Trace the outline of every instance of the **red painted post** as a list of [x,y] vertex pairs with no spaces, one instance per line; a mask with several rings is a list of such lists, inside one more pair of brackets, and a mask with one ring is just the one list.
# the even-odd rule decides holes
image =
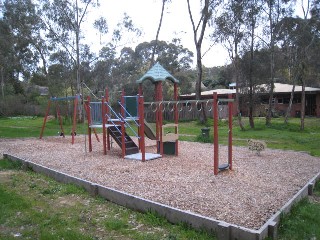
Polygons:
[[[125,128],[124,123],[125,113],[123,108],[121,106],[121,117],[122,115],[121,124],[121,131],[122,147],[122,158],[126,157],[125,156]],[[121,105],[124,106],[124,98],[125,94],[124,90],[122,90],[121,99]]]
[[91,118],[90,103],[90,96],[87,97],[87,102],[85,104],[86,109],[87,113],[88,127],[88,134],[89,148],[89,152],[92,152],[92,145],[91,130],[90,126],[91,124]]
[[[106,105],[105,110],[106,108],[105,113],[106,117],[110,116],[110,112],[109,105],[110,107],[109,100],[109,93],[107,87],[105,90],[105,100],[107,104]],[[107,142],[107,149],[110,151],[111,150],[110,135],[108,128],[107,129],[107,138],[106,136],[107,140],[106,138]],[[109,122],[108,118],[106,121],[106,124],[110,123]]]
[[158,136],[160,136],[159,131],[160,127],[159,126],[159,105],[158,105],[160,100],[159,99],[159,82],[156,82],[155,85],[155,94],[156,110],[156,119],[155,117],[156,125],[156,135],[157,149],[157,153],[160,153],[160,145],[159,141],[160,137]]
[[77,95],[76,94],[74,101],[73,117],[72,135],[72,144],[74,144],[74,141],[76,129],[76,122],[77,112],[78,98],[81,96]]
[[40,137],[38,138],[42,139],[43,134],[47,119],[50,109],[51,104],[51,100],[49,99],[46,112],[43,123],[42,128],[40,133]]
[[145,162],[145,144],[144,127],[144,101],[143,96],[139,95],[138,99],[139,115],[139,120],[140,126],[139,131],[140,139],[139,143],[140,143],[142,158],[142,162]]
[[[178,124],[178,117],[179,119],[178,113],[178,109],[176,104],[174,104],[174,120],[175,124]],[[178,100],[178,90],[177,83],[174,83],[174,101],[177,102]],[[178,156],[178,149],[179,151],[178,144],[179,143],[178,139],[175,142],[175,155]],[[175,127],[175,134],[178,134],[178,127]]]
[[229,125],[228,142],[228,157],[229,169],[232,170],[232,132],[233,110],[233,102],[231,102],[232,98],[232,94],[229,94],[228,96],[229,102],[228,103],[229,119],[228,117]]
[[[158,108],[159,114],[159,122],[160,130],[159,128],[160,140],[160,154],[163,155],[163,143],[162,136],[163,138],[162,134],[163,120],[163,111],[162,113],[163,108],[163,104],[161,104],[159,102],[159,110]],[[162,103],[163,99],[162,90],[162,82],[158,82],[159,84],[159,101]]]
[[213,107],[212,105],[213,111],[213,121],[214,139],[214,175],[216,175],[218,174],[219,160],[219,155],[218,137],[218,109],[217,92],[213,93]]
[[102,100],[101,111],[102,119],[102,123],[103,139],[103,150],[105,156],[107,154],[106,137],[106,126],[105,109],[105,99],[103,96]]

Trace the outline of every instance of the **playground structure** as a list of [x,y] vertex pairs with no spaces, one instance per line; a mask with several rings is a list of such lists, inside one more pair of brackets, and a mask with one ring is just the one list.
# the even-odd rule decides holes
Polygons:
[[[213,112],[214,148],[214,174],[217,175],[220,170],[228,169],[232,170],[232,115],[233,99],[231,94],[225,99],[219,99],[216,93],[213,94],[213,98],[209,100],[196,100],[178,101],[178,89],[177,85],[179,81],[169,74],[161,65],[157,63],[141,78],[137,82],[139,85],[139,94],[135,96],[126,96],[122,90],[121,99],[118,103],[120,109],[120,113],[116,112],[109,102],[108,90],[99,102],[91,102],[89,96],[85,102],[85,109],[87,114],[88,128],[89,151],[92,152],[92,131],[98,128],[102,128],[103,142],[103,151],[105,155],[111,149],[110,138],[111,136],[122,150],[122,158],[134,159],[144,161],[162,157],[164,154],[164,143],[171,143],[174,149],[173,153],[178,156],[178,124],[179,112],[184,106],[190,110],[195,106],[200,112],[203,107],[209,108]],[[229,113],[228,152],[228,162],[223,164],[219,165],[218,122],[219,118],[218,105],[225,102],[228,104]],[[142,83],[146,80],[151,80],[155,85],[155,102],[144,102]],[[163,101],[162,90],[162,81],[169,80],[173,82],[174,86],[174,101]],[[148,105],[156,115],[156,130],[154,134],[149,124],[144,120],[144,111],[145,105]],[[151,139],[157,141],[157,153],[146,153],[145,148],[145,135]],[[174,113],[174,123],[164,125],[162,115],[166,109]],[[138,138],[138,146],[127,133],[125,129],[130,129],[131,133]],[[174,133],[165,133],[165,128],[174,128]],[[132,122],[137,129],[137,133],[131,125]]]
[[76,123],[77,107],[79,102],[80,96],[81,95],[75,95],[77,96],[59,97],[51,97],[48,101],[48,103],[46,112],[41,130],[40,137],[40,139],[42,139],[47,120],[48,116],[50,112],[51,103],[54,102],[55,104],[57,117],[59,122],[60,128],[60,136],[65,137],[65,132],[63,126],[63,122],[62,120],[60,107],[59,102],[62,101],[67,101],[73,100],[73,116],[72,133],[71,131],[72,139],[72,144],[74,144],[74,141],[76,133]]

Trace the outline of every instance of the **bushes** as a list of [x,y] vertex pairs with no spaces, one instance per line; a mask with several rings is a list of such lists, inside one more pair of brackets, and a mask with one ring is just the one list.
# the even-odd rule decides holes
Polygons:
[[9,95],[2,99],[1,97],[0,102],[0,116],[3,117],[22,115],[31,116],[35,116],[42,115],[44,114],[44,110],[46,106],[42,103],[41,104],[34,102],[28,102],[28,98],[23,95],[19,94],[20,95]]

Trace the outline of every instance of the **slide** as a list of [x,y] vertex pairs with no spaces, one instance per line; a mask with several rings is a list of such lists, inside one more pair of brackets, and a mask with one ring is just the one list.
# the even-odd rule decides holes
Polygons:
[[149,123],[145,120],[144,121],[144,132],[147,137],[152,140],[156,140],[156,135]]

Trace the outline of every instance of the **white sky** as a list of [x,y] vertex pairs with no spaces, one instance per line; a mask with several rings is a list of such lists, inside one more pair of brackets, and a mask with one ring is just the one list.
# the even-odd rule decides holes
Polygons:
[[[162,0],[107,0],[100,0],[100,11],[94,14],[94,18],[96,19],[101,16],[106,18],[109,29],[109,34],[102,39],[105,41],[111,36],[112,32],[116,25],[123,17],[125,12],[131,17],[133,24],[143,32],[142,38],[136,39],[132,44],[126,45],[134,48],[140,43],[146,41],[150,41],[155,39],[161,13]],[[174,37],[181,38],[183,47],[187,48],[193,52],[196,57],[196,53],[193,38],[192,26],[190,20],[186,0],[174,1],[167,3],[159,36],[159,40],[170,42]],[[219,66],[225,65],[228,60],[228,55],[226,50],[222,47],[216,44],[203,58],[203,63],[206,67]],[[195,23],[199,22],[199,13],[200,4],[199,0],[190,0],[190,2]],[[99,49],[99,35],[96,30],[94,34],[90,33],[91,37],[85,38]],[[202,54],[208,49],[211,43],[208,38],[203,39]],[[208,27],[205,32],[209,33],[210,29]],[[195,56],[194,58],[194,67],[195,65]]]
[[[125,12],[131,17],[133,24],[143,32],[143,35],[138,39],[126,34],[128,43],[124,46],[135,48],[140,43],[146,41],[150,41],[155,39],[160,17],[162,4],[162,0],[99,0],[101,5],[98,12],[89,13],[91,22],[101,16],[106,18],[109,29],[109,33],[101,39],[104,45],[111,37],[113,31],[116,26],[123,18]],[[196,50],[194,44],[192,27],[189,16],[186,0],[172,0],[172,3],[167,3],[159,36],[159,40],[170,42],[174,37],[181,38],[183,47],[187,48],[194,53],[193,67],[195,67]],[[215,44],[203,58],[203,63],[206,67],[221,66],[230,62],[227,50],[219,44]],[[90,30],[86,37],[86,41],[94,46],[93,50],[98,51],[102,46],[100,43],[100,36],[98,32]],[[190,0],[192,12],[195,24],[197,24],[199,20],[200,0]],[[212,43],[208,37],[205,37],[202,46],[202,55],[207,51]],[[297,0],[297,15],[301,10],[301,4],[306,5],[307,0]],[[206,27],[206,32],[208,35],[213,28]],[[90,23],[89,29],[94,29]]]

